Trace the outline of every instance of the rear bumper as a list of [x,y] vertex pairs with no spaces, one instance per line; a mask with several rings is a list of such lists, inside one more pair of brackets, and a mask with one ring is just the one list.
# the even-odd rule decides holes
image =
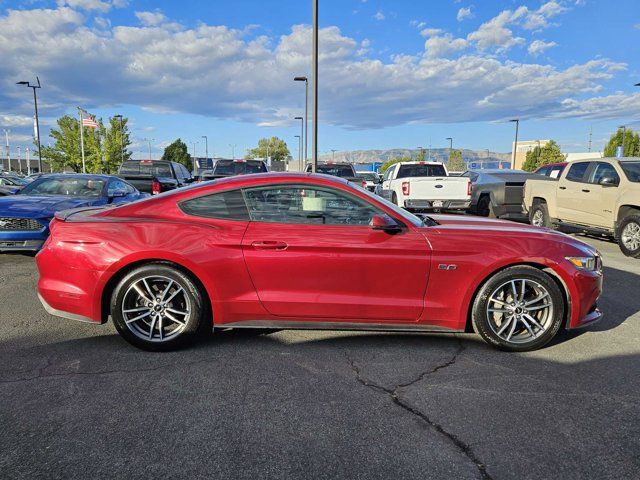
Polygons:
[[99,323],[88,317],[81,315],[57,309],[48,304],[41,294],[38,291],[38,297],[42,304],[45,310],[51,315],[73,320],[89,323]]
[[411,210],[431,210],[435,209],[448,210],[465,210],[469,208],[470,203],[469,199],[440,200],[436,199],[431,200],[415,199],[404,200],[404,208]]

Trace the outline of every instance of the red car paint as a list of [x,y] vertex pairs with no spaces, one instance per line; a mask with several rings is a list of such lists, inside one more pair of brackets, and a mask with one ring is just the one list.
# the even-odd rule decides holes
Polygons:
[[[505,221],[454,215],[433,215],[439,225],[422,227],[409,221],[391,204],[339,178],[312,174],[269,174],[231,177],[173,191],[124,206],[52,221],[50,238],[36,258],[40,275],[37,291],[47,306],[58,311],[60,315],[96,323],[107,322],[111,291],[123,270],[155,259],[177,264],[197,278],[208,294],[213,309],[212,325],[222,326],[252,321],[355,322],[381,325],[410,324],[454,331],[468,330],[470,309],[476,292],[490,275],[510,265],[527,264],[548,270],[563,286],[569,303],[567,327],[573,328],[599,318],[600,312],[594,308],[602,287],[602,273],[576,270],[564,257],[593,255],[597,252],[585,243],[555,231]],[[407,227],[400,233],[392,234],[366,226],[287,224],[213,219],[187,215],[177,205],[183,200],[225,190],[276,184],[316,185],[342,190],[365,200]]]

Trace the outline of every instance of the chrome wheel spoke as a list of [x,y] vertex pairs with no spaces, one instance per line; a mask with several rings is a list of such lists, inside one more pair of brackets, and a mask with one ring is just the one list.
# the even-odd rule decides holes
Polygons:
[[185,291],[181,288],[183,287],[180,287],[174,291],[169,298],[164,301],[164,303],[168,304],[172,299],[176,297],[177,294],[182,292]]
[[501,335],[507,327],[511,323],[514,318],[514,316],[509,316],[503,323],[500,329],[497,333],[499,335]]
[[148,311],[149,309],[149,307],[144,306],[142,307],[135,308],[124,310],[122,311],[125,313],[131,313],[144,311]]
[[182,311],[167,307],[165,312],[169,312],[181,315],[188,315],[189,313],[189,311]]
[[529,333],[533,338],[536,338],[537,335],[536,334],[531,327],[531,325],[525,320],[524,316],[520,319],[523,324]]
[[174,284],[173,280],[170,280],[160,297],[161,301],[165,301],[165,298],[172,285]]
[[141,298],[146,302],[149,303],[153,303],[153,300],[148,298],[145,293],[139,286],[137,283],[133,285],[133,287]]
[[527,311],[534,311],[549,307],[552,304],[548,303],[546,303],[541,305],[527,308]]
[[142,314],[131,319],[126,320],[127,325],[128,324],[142,319],[150,315],[151,315],[151,311],[147,311],[146,313]]
[[527,307],[536,303],[544,299],[549,296],[549,293],[545,291],[545,292],[532,300],[525,302],[524,305],[525,306]]
[[167,312],[165,316],[172,321],[179,324],[179,325],[184,326],[185,324],[186,323],[180,320],[179,320],[168,313]]
[[156,325],[158,316],[154,316],[152,320],[152,322],[149,329],[148,338],[151,339],[152,339],[153,335],[153,331],[155,326]]
[[507,341],[509,341],[514,333],[517,322],[517,319],[514,317],[511,328],[506,338]]
[[543,326],[532,316],[527,314],[524,314],[523,317],[527,319],[535,326],[541,330],[544,330]]

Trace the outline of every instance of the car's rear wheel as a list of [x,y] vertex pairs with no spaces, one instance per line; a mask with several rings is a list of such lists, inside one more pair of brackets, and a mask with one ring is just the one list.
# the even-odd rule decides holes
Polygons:
[[496,218],[492,203],[489,195],[483,195],[479,200],[476,210],[478,215],[483,217]]
[[178,348],[193,340],[203,321],[204,305],[202,293],[190,278],[183,272],[169,265],[154,263],[136,269],[125,276],[114,290],[111,303],[111,314],[117,330],[124,339],[135,346],[146,350],[164,351]]
[[540,348],[549,342],[556,334],[563,323],[565,311],[563,295],[559,287],[550,275],[536,268],[527,266],[515,266],[498,272],[483,285],[475,299],[472,311],[472,320],[474,328],[486,342],[502,350],[515,351],[528,351]]
[[619,226],[619,237],[618,241],[620,249],[624,255],[635,258],[640,258],[640,215],[636,214],[634,215],[630,215],[623,219]]
[[397,195],[394,191],[392,194],[392,203],[400,207],[403,207],[399,204],[398,200]]
[[530,224],[535,226],[551,228],[552,226],[546,203],[540,202],[536,202],[532,207],[530,214]]

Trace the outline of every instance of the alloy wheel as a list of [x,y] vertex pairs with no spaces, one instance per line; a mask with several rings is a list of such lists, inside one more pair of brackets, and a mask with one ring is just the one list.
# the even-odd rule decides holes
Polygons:
[[124,295],[121,310],[124,322],[129,331],[141,339],[152,342],[164,342],[175,338],[183,332],[191,316],[191,307],[189,298],[184,287],[174,280],[163,276],[154,275],[140,278],[129,287]]
[[621,241],[626,248],[631,251],[637,251],[640,247],[640,225],[634,222],[629,222],[624,228],[621,234]]
[[487,308],[487,319],[491,328],[496,335],[506,342],[517,344],[524,344],[537,339],[551,327],[554,318],[553,305],[550,293],[545,286],[531,279],[517,278],[504,283],[494,290],[489,297]]
[[536,209],[532,215],[531,224],[538,227],[543,227],[544,225],[544,215],[541,209]]

